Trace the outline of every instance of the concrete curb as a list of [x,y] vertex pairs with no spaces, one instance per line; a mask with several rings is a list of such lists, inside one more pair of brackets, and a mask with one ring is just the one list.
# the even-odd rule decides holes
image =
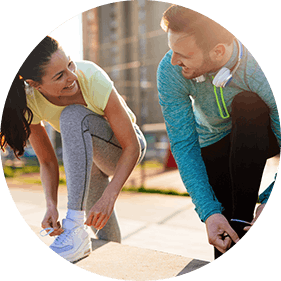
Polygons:
[[118,243],[104,241],[100,240],[92,239],[92,247],[93,251],[90,256],[74,263],[79,267],[99,275],[116,279],[127,280],[155,280],[171,278],[188,273],[201,267],[209,263],[209,262],[194,259],[165,253],[158,251],[123,245]]

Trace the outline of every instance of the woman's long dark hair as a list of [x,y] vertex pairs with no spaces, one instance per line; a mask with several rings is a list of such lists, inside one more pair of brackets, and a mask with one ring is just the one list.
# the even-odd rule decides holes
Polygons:
[[25,146],[30,135],[30,127],[33,117],[32,111],[27,107],[27,103],[25,89],[26,84],[25,80],[30,79],[41,84],[44,73],[45,67],[49,62],[53,53],[59,48],[58,42],[54,39],[48,36],[39,43],[26,59],[14,79],[8,94],[5,104],[2,116],[0,138],[0,146],[2,150],[8,145],[10,146],[17,158],[23,155]]

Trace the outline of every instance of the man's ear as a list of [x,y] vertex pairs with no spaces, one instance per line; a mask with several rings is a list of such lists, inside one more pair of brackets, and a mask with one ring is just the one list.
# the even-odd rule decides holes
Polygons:
[[40,86],[39,82],[34,81],[31,79],[26,79],[25,81],[32,87],[38,90],[39,86]]
[[211,50],[211,54],[210,55],[213,60],[220,61],[224,59],[226,52],[226,48],[225,44],[218,44]]

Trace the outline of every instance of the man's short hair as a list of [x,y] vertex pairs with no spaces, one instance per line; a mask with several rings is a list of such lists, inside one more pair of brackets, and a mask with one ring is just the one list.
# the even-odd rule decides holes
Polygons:
[[220,25],[214,21],[205,16],[190,9],[181,6],[175,5],[171,5],[164,13],[160,24],[162,28],[167,33],[169,29],[175,32],[184,32],[190,35],[194,35],[196,42],[197,46],[201,48],[204,51],[209,51],[213,49],[217,44],[222,43],[229,45],[233,42],[234,36],[228,31]]

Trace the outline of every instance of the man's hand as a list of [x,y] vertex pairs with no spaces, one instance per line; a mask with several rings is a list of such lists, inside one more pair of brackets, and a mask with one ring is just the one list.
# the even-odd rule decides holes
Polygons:
[[[252,222],[250,223],[253,225],[258,218],[261,213],[262,212],[264,207],[265,207],[265,204],[262,204],[258,206],[256,210],[255,216]],[[251,226],[248,226],[244,228],[244,231],[248,231],[251,227]]]
[[206,225],[209,243],[218,249],[220,252],[224,253],[230,248],[232,241],[236,243],[240,240],[237,234],[231,227],[226,218],[221,214],[217,213],[210,216],[206,221]]

